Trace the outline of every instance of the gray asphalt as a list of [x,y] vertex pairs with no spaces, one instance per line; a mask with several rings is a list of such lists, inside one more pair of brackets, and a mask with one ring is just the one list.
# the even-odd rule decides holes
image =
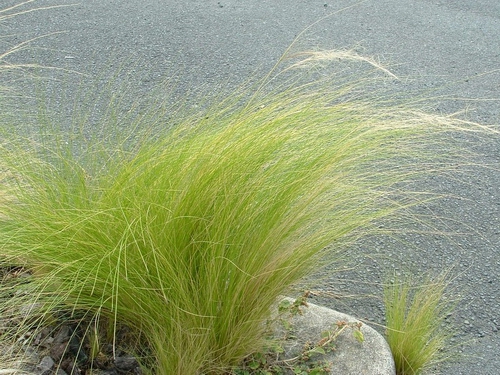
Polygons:
[[[147,90],[160,78],[174,73],[184,89],[217,91],[224,86],[235,86],[252,76],[257,69],[267,71],[301,31],[328,14],[348,8],[314,25],[299,39],[298,48],[354,48],[357,52],[376,58],[402,79],[398,84],[399,96],[424,95],[453,97],[458,100],[436,99],[430,110],[446,114],[465,109],[463,117],[488,124],[500,124],[500,2],[496,0],[371,0],[362,2],[333,0],[245,0],[84,0],[74,6],[25,14],[0,25],[2,35],[11,35],[6,41],[10,43],[60,31],[67,33],[48,36],[32,42],[33,49],[20,55],[25,61],[93,73],[128,60],[139,61],[130,77],[140,90]],[[458,182],[436,178],[426,182],[427,187],[449,193],[450,197],[422,208],[421,213],[444,218],[435,224],[437,229],[454,232],[453,236],[407,233],[399,236],[371,238],[351,249],[360,261],[356,270],[323,276],[318,286],[342,294],[357,294],[358,298],[320,299],[326,305],[377,323],[383,323],[383,310],[380,300],[365,295],[380,295],[381,276],[388,270],[421,272],[436,271],[454,266],[453,292],[462,299],[452,320],[458,327],[454,342],[463,357],[434,369],[435,373],[450,375],[463,374],[493,375],[500,373],[500,290],[500,173],[498,169],[472,168],[470,172]],[[482,153],[481,163],[500,164],[500,140],[493,138],[474,147]],[[72,0],[38,0],[33,6],[72,4]],[[0,4],[10,5],[16,2],[2,0]]]

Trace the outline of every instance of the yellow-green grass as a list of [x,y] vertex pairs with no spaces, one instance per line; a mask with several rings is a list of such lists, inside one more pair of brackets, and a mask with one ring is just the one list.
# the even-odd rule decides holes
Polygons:
[[404,279],[395,277],[393,282],[387,284],[384,290],[384,299],[386,311],[386,323],[387,327],[386,338],[393,354],[397,375],[416,375],[447,358],[447,344],[452,331],[450,327],[445,325],[445,320],[452,311],[454,302],[446,299],[445,290],[448,284],[444,274],[434,279],[428,279],[420,285],[415,285],[415,282],[408,278]]
[[344,88],[334,89],[323,81],[299,84],[292,80],[289,86],[271,92],[263,90],[231,96],[196,116],[186,115],[162,124],[162,115],[133,118],[121,126],[142,130],[152,121],[170,130],[143,137],[132,147],[130,138],[126,142],[89,144],[84,135],[49,132],[32,139],[4,139],[0,149],[2,168],[10,173],[1,193],[15,198],[0,201],[0,253],[4,263],[23,266],[34,274],[22,292],[4,299],[3,316],[16,315],[16,306],[34,307],[20,328],[30,328],[60,310],[110,322],[112,333],[115,325],[124,325],[153,353],[142,362],[146,370],[159,374],[219,374],[236,365],[247,355],[261,349],[266,322],[276,298],[322,263],[342,258],[344,245],[370,231],[371,223],[419,201],[420,195],[404,189],[405,183],[426,174],[449,168],[448,162],[456,156],[444,138],[465,124],[363,99],[342,99]]
[[[34,130],[16,123],[3,124],[0,146],[0,261],[3,267],[21,267],[27,277],[3,280],[0,288],[1,338],[7,344],[27,332],[48,326],[58,315],[73,315],[91,323],[93,355],[98,349],[98,329],[100,323],[116,342],[117,326],[128,326],[129,336],[141,345],[136,351],[146,373],[187,375],[224,373],[248,355],[261,350],[266,321],[277,298],[321,264],[343,259],[345,245],[370,231],[373,222],[419,202],[421,194],[404,189],[405,184],[421,176],[451,169],[458,157],[448,134],[467,130],[471,125],[423,113],[359,93],[371,80],[339,85],[334,75],[310,80],[319,60],[323,65],[326,55],[307,54],[292,67],[306,69],[306,73],[290,69],[265,80],[255,88],[244,89],[192,114],[185,108],[169,113],[157,98],[123,112],[121,98],[112,94],[101,118],[75,114],[70,127],[59,126],[58,118],[42,110]],[[85,94],[85,106],[93,108],[92,98],[101,106],[104,98]],[[11,53],[0,54],[0,61]]]

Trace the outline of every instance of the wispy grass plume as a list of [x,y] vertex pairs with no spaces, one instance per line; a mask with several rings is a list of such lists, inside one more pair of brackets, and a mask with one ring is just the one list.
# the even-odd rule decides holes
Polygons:
[[[126,137],[119,141],[99,140],[88,142],[88,130],[68,134],[54,130],[33,137],[3,138],[0,147],[0,167],[5,173],[0,203],[0,256],[5,266],[19,266],[31,275],[20,294],[4,294],[3,316],[20,319],[20,328],[43,327],[44,320],[61,311],[108,322],[112,333],[118,325],[124,325],[148,350],[142,361],[145,369],[158,374],[220,374],[261,348],[265,322],[276,299],[321,263],[341,258],[344,245],[364,234],[373,222],[417,202],[420,196],[404,189],[405,183],[421,175],[448,169],[456,155],[445,139],[449,133],[466,130],[469,125],[365,98],[328,79],[310,81],[291,78],[277,89],[245,91],[235,94],[194,115],[187,113],[169,119],[165,112],[153,111],[146,116],[115,116],[112,100],[110,115],[92,126],[105,130],[108,121],[122,129],[157,129],[150,136]],[[19,317],[20,305],[27,316]]]

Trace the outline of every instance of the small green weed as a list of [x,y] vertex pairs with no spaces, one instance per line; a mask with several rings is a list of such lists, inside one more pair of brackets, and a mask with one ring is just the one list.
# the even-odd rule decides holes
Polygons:
[[279,316],[276,321],[285,328],[285,336],[278,340],[274,339],[270,340],[264,351],[255,353],[246,358],[240,366],[232,371],[230,375],[279,375],[283,374],[304,375],[308,374],[319,375],[328,375],[331,371],[331,363],[323,357],[336,349],[335,344],[337,338],[347,329],[352,329],[353,335],[359,342],[363,342],[364,338],[361,329],[361,323],[349,323],[344,321],[340,321],[333,325],[332,329],[323,331],[321,335],[315,343],[307,342],[299,355],[289,358],[282,358],[285,352],[284,347],[287,341],[295,339],[295,337],[288,334],[292,329],[289,317],[302,313],[302,308],[308,306],[306,301],[308,294],[307,291],[304,295],[292,301],[288,299],[281,300],[278,306]]

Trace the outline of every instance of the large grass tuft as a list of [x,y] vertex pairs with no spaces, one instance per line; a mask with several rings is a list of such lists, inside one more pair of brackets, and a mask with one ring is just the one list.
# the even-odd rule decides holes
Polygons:
[[322,80],[310,83],[292,80],[277,90],[258,90],[234,95],[199,113],[165,120],[165,113],[123,118],[126,122],[113,122],[124,129],[146,129],[153,123],[169,130],[135,138],[89,142],[88,129],[70,134],[52,130],[35,136],[3,138],[0,148],[1,169],[4,173],[0,203],[0,255],[4,264],[19,266],[31,273],[29,284],[22,284],[23,292],[3,294],[3,317],[16,316],[22,327],[42,326],[52,313],[64,311],[109,323],[112,334],[122,324],[152,352],[141,363],[156,374],[220,374],[261,348],[266,319],[277,297],[323,262],[341,257],[344,245],[369,231],[371,223],[419,201],[421,195],[404,189],[405,184],[420,175],[450,169],[448,162],[456,156],[443,138],[467,125],[381,102],[365,100],[342,86],[336,88]]

